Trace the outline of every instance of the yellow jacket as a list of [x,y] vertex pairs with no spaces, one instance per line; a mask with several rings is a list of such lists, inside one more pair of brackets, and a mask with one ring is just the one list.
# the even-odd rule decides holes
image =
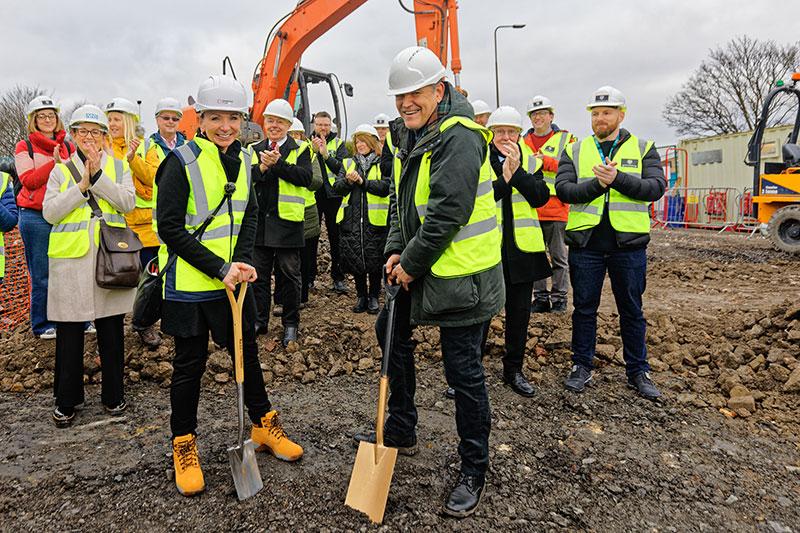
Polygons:
[[[143,160],[137,154],[129,163],[131,169],[136,195],[146,200],[152,199],[152,191],[155,174],[159,164],[158,155],[153,144]],[[152,228],[152,208],[136,208],[125,216],[126,220],[131,229],[137,234],[145,247],[155,247],[160,245],[158,239]],[[112,139],[112,147],[115,157],[123,160],[127,159],[128,147],[123,137]]]

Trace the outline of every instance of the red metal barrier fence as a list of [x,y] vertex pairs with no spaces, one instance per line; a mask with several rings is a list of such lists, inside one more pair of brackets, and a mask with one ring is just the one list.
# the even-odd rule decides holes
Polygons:
[[0,291],[0,330],[12,329],[29,318],[30,292],[30,282],[25,259],[23,242],[17,228],[4,234],[5,256],[5,273]]
[[661,200],[653,203],[651,207],[651,216],[654,226],[668,228],[700,228],[704,229],[750,231],[758,227],[758,222],[753,216],[752,190],[748,189],[741,190],[733,188],[707,187],[679,187],[667,190]]

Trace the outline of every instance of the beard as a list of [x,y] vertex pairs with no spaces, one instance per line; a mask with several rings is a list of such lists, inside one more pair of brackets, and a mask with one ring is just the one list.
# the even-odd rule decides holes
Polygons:
[[592,126],[593,131],[596,137],[602,139],[607,137],[619,126],[620,122],[616,122],[611,124]]

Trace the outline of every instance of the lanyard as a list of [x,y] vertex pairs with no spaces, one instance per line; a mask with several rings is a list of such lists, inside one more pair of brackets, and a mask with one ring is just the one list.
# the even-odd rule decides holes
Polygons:
[[[601,159],[601,164],[606,164],[605,162],[606,156],[604,156],[602,149],[599,142],[595,136],[592,136]],[[618,144],[621,137],[622,136],[618,134],[617,138],[615,139],[609,152],[608,158],[610,159],[614,153],[614,151]]]

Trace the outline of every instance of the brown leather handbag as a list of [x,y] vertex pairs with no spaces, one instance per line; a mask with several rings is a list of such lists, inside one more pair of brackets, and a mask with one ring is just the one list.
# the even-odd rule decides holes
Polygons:
[[[100,229],[100,240],[97,255],[95,276],[97,285],[102,288],[109,289],[127,289],[137,287],[142,270],[139,251],[144,247],[137,235],[128,227],[109,226],[103,218],[103,213],[92,193],[87,190],[88,196],[87,202],[92,210],[92,216],[99,219]],[[71,160],[66,164],[75,179],[78,183],[82,177]]]

